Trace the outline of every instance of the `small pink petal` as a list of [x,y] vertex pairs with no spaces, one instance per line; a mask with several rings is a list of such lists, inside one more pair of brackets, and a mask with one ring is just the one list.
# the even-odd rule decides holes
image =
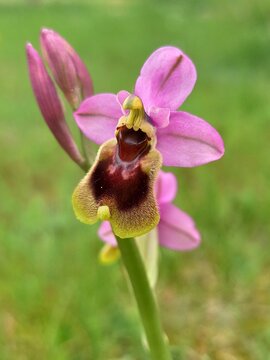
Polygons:
[[107,93],[101,93],[88,98],[84,101],[83,101],[78,109],[74,114],[74,117],[79,127],[86,137],[98,144],[101,144],[115,136],[115,130],[118,120],[122,115],[121,108],[117,99],[116,95]]
[[147,113],[152,121],[154,126],[158,128],[163,128],[168,126],[170,117],[170,109],[168,108],[160,108],[152,106],[148,109]]
[[191,250],[197,247],[200,243],[200,234],[196,228],[193,219],[187,214],[172,204],[163,204],[160,209],[161,220],[158,226],[159,240],[160,245],[175,250],[183,251],[187,250]]
[[161,204],[168,203],[174,200],[175,197],[177,192],[177,182],[176,178],[174,174],[169,172],[163,172],[161,169],[159,172],[158,178],[155,184],[155,189],[156,195],[159,205]]
[[105,221],[103,222],[102,222],[98,230],[98,234],[102,241],[103,241],[113,246],[117,246],[117,243],[114,235],[109,221]]
[[161,153],[163,157],[163,163],[168,166],[189,167],[193,167],[208,163],[217,160],[223,156],[224,152],[224,144],[222,139],[218,132],[208,123],[202,119],[185,112],[171,112],[170,122],[167,128],[162,129],[158,129],[157,134],[158,139],[157,148]]
[[121,106],[121,110],[124,116],[125,115],[128,113],[128,111],[125,111],[122,107],[123,104],[127,97],[131,95],[130,94],[129,92],[125,90],[122,90],[118,92],[116,96],[120,106]]
[[168,46],[157,49],[154,53],[153,52],[143,65],[135,86],[135,94],[141,97],[146,108],[153,106],[169,108],[172,110],[176,110],[184,101],[191,92],[196,82],[196,70],[194,65],[190,59],[179,48]]

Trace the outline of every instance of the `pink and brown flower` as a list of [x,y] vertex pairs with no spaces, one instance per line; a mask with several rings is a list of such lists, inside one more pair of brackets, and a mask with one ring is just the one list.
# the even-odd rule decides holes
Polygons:
[[[102,145],[92,168],[76,189],[73,196],[73,202],[75,213],[80,220],[87,223],[93,223],[99,220],[109,220],[114,234],[120,237],[137,237],[151,231],[159,222],[160,243],[167,244],[168,227],[171,229],[169,240],[171,248],[177,248],[178,244],[173,234],[178,233],[176,224],[181,214],[183,227],[187,226],[188,231],[194,230],[191,219],[179,210],[174,209],[172,204],[166,204],[159,209],[154,191],[154,184],[161,164],[173,166],[190,167],[201,165],[219,159],[224,153],[223,140],[217,131],[205,121],[193,115],[177,110],[192,90],[196,80],[196,70],[191,60],[180,50],[174,47],[164,47],[155,51],[144,64],[132,95],[125,91],[121,91],[117,94],[97,94],[83,101],[74,116],[82,132],[91,140]],[[160,214],[163,219],[160,223]]]

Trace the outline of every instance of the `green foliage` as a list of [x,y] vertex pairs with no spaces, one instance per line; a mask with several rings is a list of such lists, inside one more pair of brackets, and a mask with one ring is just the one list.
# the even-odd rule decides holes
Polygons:
[[[166,330],[174,348],[175,359],[260,360],[268,359],[270,350],[270,268],[269,247],[270,229],[269,216],[270,202],[269,179],[270,173],[269,140],[270,127],[269,66],[270,62],[269,1],[249,2],[243,0],[222,2],[212,0],[179,2],[173,1],[142,2],[104,1],[100,3],[49,5],[34,1],[14,6],[0,6],[0,77],[1,81],[0,124],[0,199],[0,358],[4,360],[45,359],[65,360],[144,359],[145,355],[140,343],[140,330],[134,308],[120,266],[104,267],[98,264],[97,255],[102,245],[96,234],[97,227],[82,225],[74,218],[71,206],[71,194],[82,174],[58,147],[41,118],[28,81],[24,49],[24,43],[29,40],[38,47],[38,33],[41,26],[52,27],[68,39],[86,62],[93,76],[96,91],[114,92],[124,88],[131,91],[143,61],[157,47],[167,44],[179,46],[194,60],[198,71],[198,84],[183,108],[206,119],[214,125],[225,138],[226,156],[220,161],[200,168],[177,170],[180,187],[177,203],[194,217],[203,236],[202,246],[196,251],[189,253],[174,253],[167,250],[162,251],[158,296]],[[71,120],[70,124],[76,135],[76,129]]]

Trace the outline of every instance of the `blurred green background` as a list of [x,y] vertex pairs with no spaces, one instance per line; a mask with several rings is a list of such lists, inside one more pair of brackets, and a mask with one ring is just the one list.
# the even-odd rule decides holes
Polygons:
[[99,264],[97,256],[102,245],[96,234],[97,226],[84,226],[74,218],[70,199],[72,191],[83,174],[67,157],[50,134],[37,108],[28,80],[24,47],[26,40],[38,47],[39,30],[43,25],[59,32],[73,45],[88,66],[93,78],[96,92],[115,92],[121,89],[131,90],[141,66],[150,53],[159,46],[170,44],[182,48],[195,62],[198,73],[197,86],[182,108],[206,119],[217,128],[224,138],[226,149],[225,157],[216,163],[193,169],[172,169],[178,176],[180,188],[176,203],[194,217],[203,239],[201,247],[191,253],[178,253],[162,249],[160,264],[160,276],[157,292],[165,329],[171,341],[175,359],[201,360],[270,359],[270,271],[269,234],[270,192],[269,188],[270,166],[269,140],[270,126],[270,1],[231,0],[223,2],[211,0],[167,1],[144,1],[105,0],[98,2],[46,2],[34,1],[0,3],[0,197],[0,360],[48,359],[63,360],[146,359],[140,340],[140,329],[136,311],[119,263],[107,268]]

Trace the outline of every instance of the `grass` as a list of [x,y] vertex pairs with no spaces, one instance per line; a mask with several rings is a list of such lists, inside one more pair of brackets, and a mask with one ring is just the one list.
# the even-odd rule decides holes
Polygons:
[[93,77],[96,92],[106,91],[131,90],[143,62],[154,49],[165,44],[172,44],[183,48],[195,62],[199,75],[196,88],[182,108],[206,119],[214,125],[224,137],[227,153],[221,161],[194,169],[172,169],[179,177],[180,190],[176,203],[194,217],[203,237],[202,247],[192,253],[178,253],[162,250],[158,296],[166,331],[172,343],[175,359],[202,360],[269,360],[270,346],[270,259],[268,250],[270,234],[269,210],[270,202],[269,178],[270,174],[269,139],[270,125],[269,66],[270,60],[269,1],[251,2],[240,0],[222,3],[212,0],[201,2],[195,0],[183,3],[174,1],[138,2],[104,1],[100,3],[32,5],[21,2],[14,6],[0,5],[0,77],[1,81],[0,124],[0,196],[0,358],[4,360],[45,359],[65,360],[146,359],[140,344],[140,331],[136,312],[118,263],[110,268],[99,265],[97,257],[101,244],[96,234],[97,227],[84,226],[74,219],[69,197],[82,174],[58,147],[42,120],[34,101],[27,75],[24,48],[26,40],[38,47],[38,33],[41,26],[54,28],[70,41],[88,65]]

